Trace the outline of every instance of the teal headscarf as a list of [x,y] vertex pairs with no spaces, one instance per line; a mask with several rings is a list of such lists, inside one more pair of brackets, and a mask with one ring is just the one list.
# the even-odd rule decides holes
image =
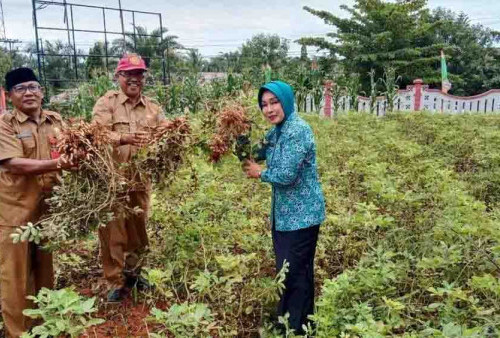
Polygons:
[[285,116],[283,120],[280,124],[275,126],[279,134],[283,124],[294,111],[294,107],[295,101],[293,89],[290,85],[284,82],[280,81],[273,81],[263,85],[259,90],[258,97],[258,103],[261,110],[262,110],[262,95],[266,90],[271,92],[275,95],[282,105]]

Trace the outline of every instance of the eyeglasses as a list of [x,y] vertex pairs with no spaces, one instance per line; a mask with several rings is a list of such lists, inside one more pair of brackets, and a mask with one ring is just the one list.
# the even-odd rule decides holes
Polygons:
[[120,76],[122,76],[126,78],[130,78],[135,77],[140,78],[144,78],[144,72],[136,72],[130,73],[132,72],[126,72],[122,71],[117,73]]
[[37,94],[41,92],[42,88],[40,85],[36,84],[31,84],[27,86],[21,85],[14,86],[12,89],[16,94],[25,94],[28,90],[32,93]]

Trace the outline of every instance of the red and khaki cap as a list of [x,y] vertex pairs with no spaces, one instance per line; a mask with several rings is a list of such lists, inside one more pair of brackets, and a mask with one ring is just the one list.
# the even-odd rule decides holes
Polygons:
[[141,57],[140,55],[133,53],[127,53],[129,54],[124,54],[124,55],[120,60],[117,66],[115,73],[117,73],[121,71],[125,71],[136,70],[138,69],[146,71],[147,69],[145,62]]

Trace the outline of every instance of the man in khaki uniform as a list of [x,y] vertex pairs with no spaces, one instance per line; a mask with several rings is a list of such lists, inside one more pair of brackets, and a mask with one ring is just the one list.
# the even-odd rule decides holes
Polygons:
[[[113,90],[108,92],[96,102],[93,112],[93,120],[97,123],[107,126],[114,144],[113,158],[119,163],[128,162],[139,148],[145,144],[147,132],[152,128],[164,123],[168,123],[160,106],[142,94],[144,83],[144,75],[147,70],[144,60],[136,54],[126,54],[119,62],[116,70],[116,74],[121,90]],[[146,225],[150,200],[150,184],[146,183],[144,189],[134,190],[129,194],[130,202],[129,206],[133,208],[138,206],[144,213],[125,217],[119,214],[115,215],[115,219],[105,227],[100,228],[99,235],[101,246],[101,256],[104,274],[110,288],[107,298],[109,302],[120,302],[134,284],[137,288],[148,287],[147,283],[138,273],[140,266],[140,255],[146,248],[148,244]]]
[[11,113],[5,113],[0,116],[0,281],[2,312],[7,337],[18,337],[30,328],[30,320],[22,314],[23,309],[32,308],[32,303],[25,298],[29,295],[35,295],[42,287],[53,288],[53,274],[52,255],[33,243],[23,242],[14,244],[10,235],[17,226],[24,225],[28,222],[37,222],[44,209],[44,199],[57,180],[58,170],[70,168],[71,164],[58,157],[55,147],[57,138],[62,128],[62,120],[58,113],[42,110],[43,91],[33,71],[28,68],[19,68],[6,74],[6,88],[15,110]]

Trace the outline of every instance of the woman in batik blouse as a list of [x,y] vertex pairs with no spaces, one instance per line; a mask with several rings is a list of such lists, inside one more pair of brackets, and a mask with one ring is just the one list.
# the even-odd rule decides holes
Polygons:
[[325,217],[325,203],[317,172],[316,157],[316,149],[313,133],[310,127],[294,110],[295,102],[292,86],[280,81],[272,81],[261,87],[258,94],[258,103],[267,121],[274,126],[266,135],[263,149],[259,152],[266,161],[265,170],[253,160],[247,160],[243,166],[247,176],[271,184],[272,188],[271,224],[274,251],[276,256],[276,270],[281,270],[285,261],[289,264],[285,285],[286,289],[282,295],[278,307],[278,315],[283,316],[289,312],[289,324],[296,334],[303,333],[302,325],[307,324],[308,316],[314,311],[314,258],[320,225]]

